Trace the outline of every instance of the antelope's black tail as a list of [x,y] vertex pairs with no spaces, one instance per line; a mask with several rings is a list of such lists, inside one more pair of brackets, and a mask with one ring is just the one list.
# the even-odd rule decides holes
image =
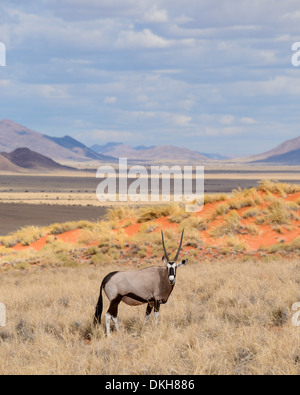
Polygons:
[[109,273],[103,280],[100,289],[100,293],[98,301],[95,312],[94,319],[94,325],[101,324],[101,317],[103,310],[103,301],[102,292],[104,288],[109,281],[114,275],[118,273],[118,271],[114,271],[116,272]]
[[94,325],[101,324],[101,319],[103,308],[103,300],[102,291],[104,286],[103,281],[100,288],[100,293],[98,301],[95,312],[94,319]]

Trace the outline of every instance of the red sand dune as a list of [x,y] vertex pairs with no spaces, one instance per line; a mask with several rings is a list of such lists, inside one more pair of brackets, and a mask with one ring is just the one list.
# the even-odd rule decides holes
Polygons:
[[[68,232],[53,236],[57,239],[67,243],[76,244],[78,241],[80,237],[81,233],[81,229],[77,229]],[[47,235],[28,246],[22,246],[19,242],[17,245],[13,247],[14,250],[19,251],[25,250],[29,248],[33,248],[34,249],[38,252],[39,251],[46,245],[49,235]]]
[[128,237],[132,237],[133,236],[139,232],[142,224],[136,223],[135,223],[131,225],[126,228],[125,227],[125,232]]
[[[259,235],[242,234],[235,235],[237,239],[246,244],[247,248],[247,252],[256,252],[262,247],[271,247],[279,243],[290,243],[300,235],[300,226],[298,221],[293,220],[291,227],[282,226],[282,233],[280,234],[273,229],[270,225],[258,225],[255,218],[241,219],[241,225],[248,226],[255,223],[259,231]],[[210,236],[208,230],[199,232],[199,235],[203,241],[203,250],[205,251],[206,245],[219,247],[226,246],[226,237],[215,239]],[[81,235],[81,229],[77,229],[54,237],[67,243],[77,243]],[[210,218],[219,205],[226,203],[226,202],[210,203],[205,205],[203,211],[194,215],[205,219]],[[154,221],[159,227],[154,232],[160,232],[160,229],[170,229],[177,230],[180,224],[171,223],[167,217],[159,218]],[[46,243],[49,236],[47,235],[29,246],[24,247],[19,244],[14,247],[14,250],[18,251],[33,247],[36,251],[40,251]],[[142,224],[137,223],[136,219],[131,219],[132,224],[124,229],[126,235],[129,239],[135,235],[140,232]],[[219,216],[209,224],[209,228],[220,226],[224,223],[225,216]],[[300,200],[300,192],[292,195],[288,195],[284,200],[288,202],[294,202]],[[269,203],[264,201],[262,204],[256,207],[261,212],[267,207]],[[241,217],[249,207],[236,210]],[[119,229],[124,226],[124,221],[120,221]],[[151,248],[146,254],[151,257]],[[88,245],[97,245],[96,241]],[[188,250],[193,248],[185,247]],[[260,196],[264,195],[261,191]]]

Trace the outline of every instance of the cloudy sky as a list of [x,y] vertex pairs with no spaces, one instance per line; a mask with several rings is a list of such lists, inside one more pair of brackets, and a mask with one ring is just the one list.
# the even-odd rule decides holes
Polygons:
[[34,130],[54,136],[70,135],[89,145],[115,141],[135,145],[156,145],[171,144],[206,152],[220,153],[235,156],[260,153],[286,140],[300,135],[300,69],[291,64],[293,42],[300,41],[300,0],[60,0],[0,0],[0,41],[6,45],[7,67],[0,67],[0,119],[7,118],[23,124]]

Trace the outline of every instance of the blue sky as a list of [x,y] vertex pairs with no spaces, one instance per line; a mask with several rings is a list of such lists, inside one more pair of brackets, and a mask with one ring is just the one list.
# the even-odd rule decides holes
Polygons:
[[70,135],[89,145],[116,141],[135,145],[158,145],[171,144],[206,152],[221,153],[236,156],[260,153],[274,147],[283,141],[300,135],[300,68],[293,67],[291,62],[293,42],[300,41],[300,0],[141,0],[0,0],[0,41],[6,45],[7,67],[0,67],[0,119],[7,118],[23,124],[34,130],[54,136]]

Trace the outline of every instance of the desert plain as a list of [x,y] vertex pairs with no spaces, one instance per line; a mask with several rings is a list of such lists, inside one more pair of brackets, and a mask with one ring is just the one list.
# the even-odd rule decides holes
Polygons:
[[[88,176],[50,175],[13,176],[1,175],[0,207],[1,219],[0,258],[0,302],[5,304],[7,312],[6,327],[0,328],[0,374],[162,374],[177,375],[226,374],[300,374],[300,339],[293,306],[300,301],[299,224],[300,198],[300,180],[297,169],[241,169],[237,171],[231,168],[226,171],[214,169],[207,172],[205,183],[206,201],[202,213],[187,214],[181,205],[140,205],[100,204],[94,195],[98,180],[90,172]],[[189,258],[189,265],[179,269],[174,290],[168,303],[162,307],[158,325],[153,319],[144,325],[145,306],[131,308],[121,303],[119,311],[120,329],[107,338],[104,325],[93,327],[93,316],[101,281],[107,273],[117,270],[131,271],[154,265],[161,265],[162,248],[159,230],[164,229],[168,252],[175,253],[183,227],[185,236],[181,258]],[[105,298],[104,309],[109,307]],[[281,182],[270,182],[278,178]]]

